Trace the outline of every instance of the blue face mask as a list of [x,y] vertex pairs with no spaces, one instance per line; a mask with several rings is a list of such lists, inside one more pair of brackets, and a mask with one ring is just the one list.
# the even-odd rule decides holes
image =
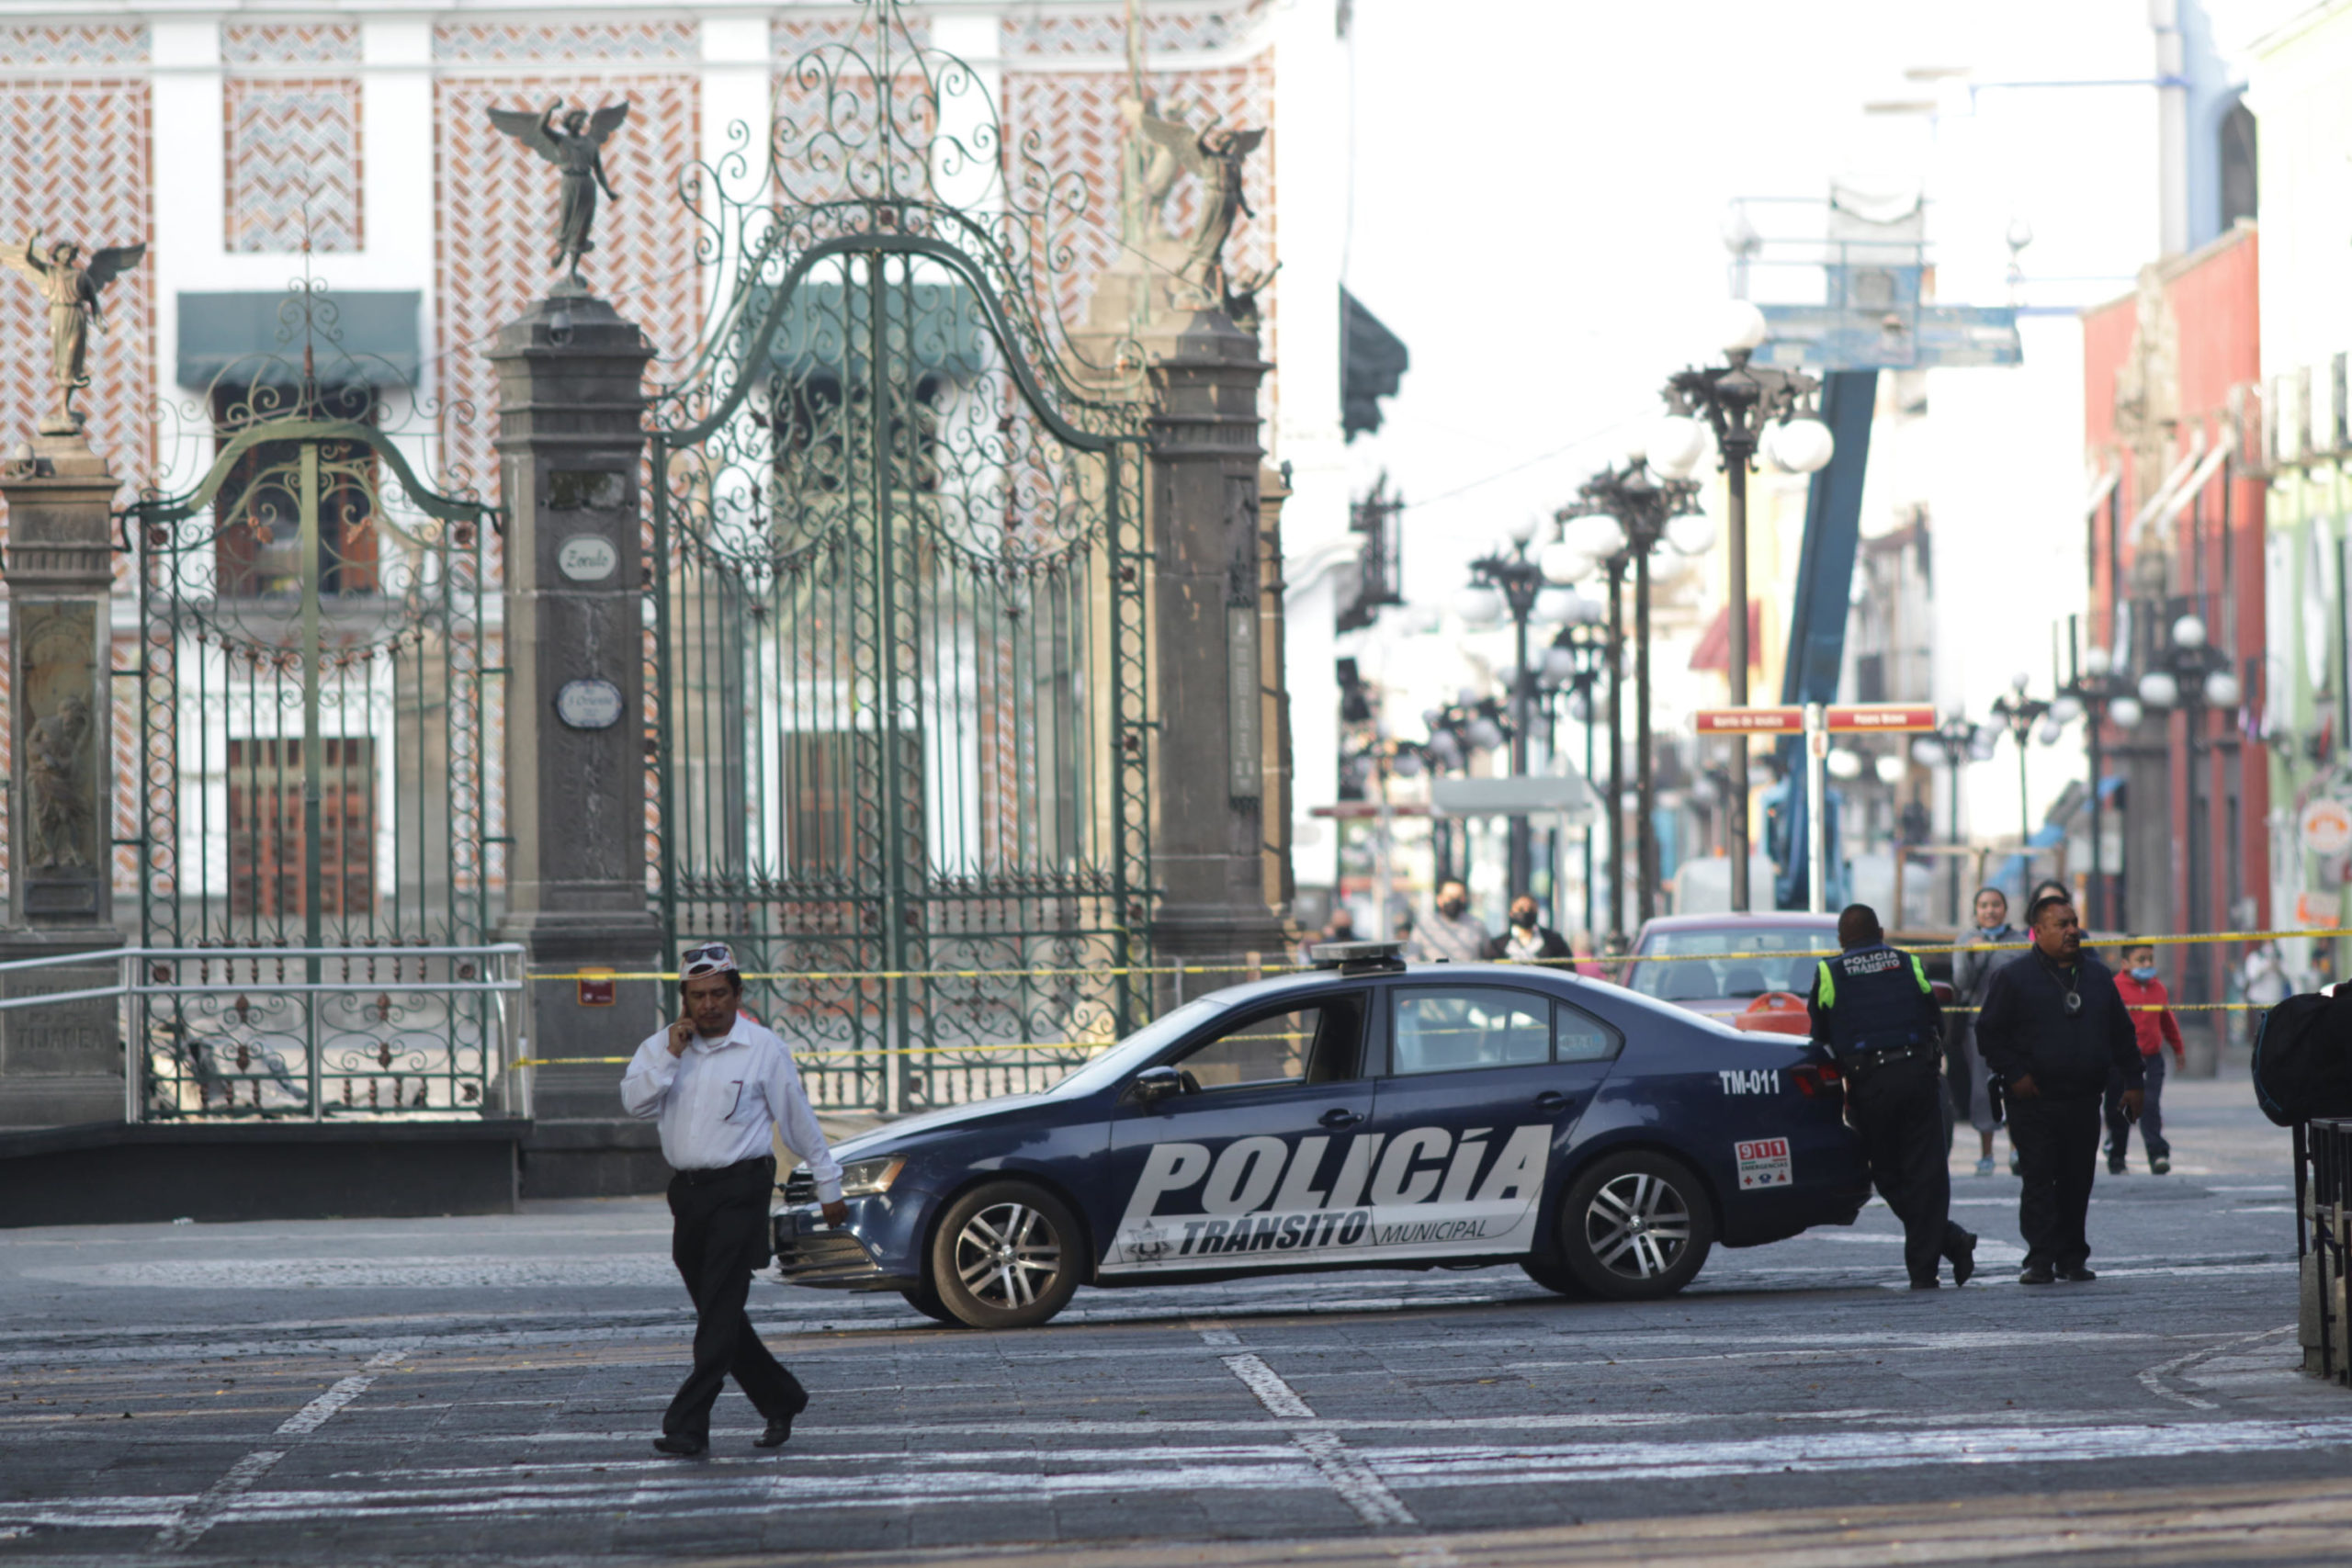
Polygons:
[[2140,983],[2145,984],[2153,981],[2156,978],[2157,971],[2154,965],[2135,966],[2129,971],[2130,976]]

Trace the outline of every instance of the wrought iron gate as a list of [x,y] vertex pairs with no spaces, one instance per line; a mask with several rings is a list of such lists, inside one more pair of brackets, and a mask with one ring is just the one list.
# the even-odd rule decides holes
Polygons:
[[[1070,186],[1023,181],[969,72],[907,38],[894,6],[876,6],[857,39],[822,47],[788,69],[771,156],[737,188],[710,168],[691,193],[710,220],[718,312],[695,374],[656,406],[649,548],[650,879],[673,941],[724,937],[746,952],[752,1008],[793,1039],[820,1103],[904,1110],[1047,1085],[1098,1043],[1138,1022],[1149,872],[1141,535],[1142,404],[1080,364],[1039,295],[1060,286],[1052,222],[1069,217]],[[948,170],[983,185],[947,201],[939,186]]]
[[143,495],[123,517],[139,579],[138,907],[149,970],[131,1003],[130,1037],[141,1043],[147,1116],[445,1116],[481,1112],[492,1101],[503,1005],[492,972],[488,767],[497,718],[485,647],[485,542],[491,509],[428,488],[373,418],[373,393],[316,387],[279,399],[258,382],[209,409],[221,446],[200,482],[182,495]]

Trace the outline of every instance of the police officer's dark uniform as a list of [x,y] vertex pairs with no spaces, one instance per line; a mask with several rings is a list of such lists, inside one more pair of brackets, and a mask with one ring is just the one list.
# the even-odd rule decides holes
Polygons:
[[1886,944],[1873,911],[1852,905],[1839,918],[1840,956],[1819,964],[1808,1002],[1814,1039],[1829,1046],[1847,1084],[1849,1119],[1863,1140],[1872,1181],[1905,1227],[1905,1266],[1915,1290],[1937,1287],[1939,1258],[1951,1259],[1956,1285],[1973,1275],[1975,1237],[1950,1221],[1950,1178],[1939,1068],[1940,1012],[1919,959]]
[[[2109,968],[2077,945],[2069,955],[2054,957],[2038,946],[1996,969],[1976,1024],[1979,1047],[1989,1068],[2009,1087],[2030,1077],[2035,1092],[2029,1098],[2014,1090],[2008,1095],[2007,1120],[2023,1179],[2018,1224],[2028,1249],[2019,1281],[2033,1284],[2090,1280],[2086,1218],[2101,1134],[2102,1100],[2112,1072],[2120,1080],[2119,1091],[2142,1089],[2144,1073],[2132,1024]],[[2043,911],[2064,898],[2038,899],[2030,924],[2037,925]]]

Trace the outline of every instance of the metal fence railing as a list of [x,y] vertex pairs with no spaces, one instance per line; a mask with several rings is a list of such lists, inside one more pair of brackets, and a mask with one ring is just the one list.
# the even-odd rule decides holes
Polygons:
[[2294,1129],[2299,1266],[2308,1292],[2304,1299],[2304,1345],[2316,1351],[2320,1376],[2352,1386],[2352,1313],[2347,1313],[2347,1278],[2352,1278],[2352,1120],[2334,1119],[2298,1123]]
[[528,1113],[508,1079],[512,1065],[526,1058],[521,945],[387,946],[354,947],[121,947],[0,963],[0,1014],[48,1014],[51,1028],[83,1043],[84,1059],[98,1059],[88,1044],[112,1034],[102,1049],[107,1059],[119,1042],[125,1121],[452,1120]]

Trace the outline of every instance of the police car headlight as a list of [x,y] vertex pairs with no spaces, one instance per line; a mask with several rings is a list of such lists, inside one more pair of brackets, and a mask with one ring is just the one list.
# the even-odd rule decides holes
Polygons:
[[905,1165],[904,1157],[888,1157],[854,1162],[843,1167],[842,1174],[842,1190],[844,1198],[879,1195],[888,1192]]

